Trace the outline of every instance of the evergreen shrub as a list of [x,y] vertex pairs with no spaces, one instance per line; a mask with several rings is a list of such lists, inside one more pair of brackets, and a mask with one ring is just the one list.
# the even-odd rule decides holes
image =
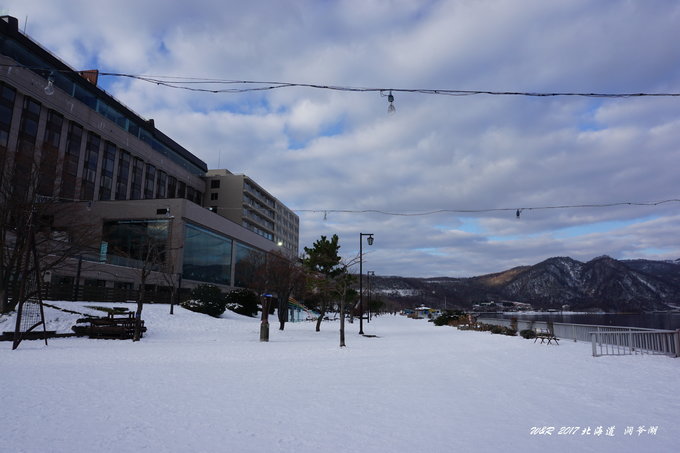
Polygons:
[[190,298],[181,304],[183,307],[193,311],[206,314],[214,317],[218,317],[223,314],[227,306],[227,301],[223,292],[215,285],[204,284],[196,287],[192,290]]
[[490,330],[491,333],[494,334],[499,334],[503,333],[505,327],[497,325],[493,325]]
[[233,290],[226,295],[226,308],[236,313],[254,318],[258,312],[258,305],[259,301],[257,295],[251,291],[246,289]]
[[455,326],[467,321],[467,316],[464,312],[456,310],[457,311],[447,311],[443,313],[432,321],[434,325],[438,326],[442,326],[446,325]]
[[535,338],[536,334],[535,334],[534,330],[530,329],[526,329],[521,331],[520,332],[520,336],[521,336],[526,339],[530,339]]

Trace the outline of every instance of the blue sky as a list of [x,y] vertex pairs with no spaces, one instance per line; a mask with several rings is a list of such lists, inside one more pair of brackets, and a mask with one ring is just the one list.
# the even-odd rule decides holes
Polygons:
[[[396,114],[387,115],[387,98],[377,93],[342,92],[298,87],[246,94],[209,94],[175,90],[139,81],[103,77],[102,84],[116,97],[209,164],[210,168],[224,167],[235,173],[246,173],[301,215],[301,250],[322,235],[339,234],[342,254],[350,261],[358,252],[359,232],[375,233],[374,246],[364,247],[366,266],[380,275],[463,277],[493,272],[562,255],[585,261],[605,253],[616,258],[680,259],[680,202],[649,207],[628,206],[523,211],[518,220],[514,209],[547,206],[654,201],[680,198],[677,170],[680,159],[680,98],[595,99],[570,97],[536,98],[501,96],[442,96],[395,92]],[[240,80],[259,80],[359,87],[551,92],[680,92],[680,4],[672,1],[559,0],[399,1],[393,0],[250,2],[195,0],[190,9],[185,2],[160,0],[103,2],[64,0],[57,2],[5,0],[0,8],[17,17],[28,33],[74,68],[126,73]],[[452,212],[418,216],[334,212],[341,210],[377,210],[398,214],[440,210],[498,210],[473,214]]]

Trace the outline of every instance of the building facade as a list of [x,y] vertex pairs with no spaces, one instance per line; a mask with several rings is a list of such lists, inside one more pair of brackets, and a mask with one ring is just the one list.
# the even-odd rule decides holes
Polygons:
[[298,255],[299,241],[299,217],[275,197],[269,193],[246,175],[240,174],[232,174],[228,169],[210,170],[205,174],[207,182],[205,194],[204,205],[214,212],[275,243],[290,257],[295,259]]
[[57,226],[81,221],[94,230],[91,246],[46,275],[46,280],[54,285],[92,286],[123,289],[132,288],[139,283],[140,264],[149,258],[142,256],[143,245],[153,244],[148,250],[159,251],[162,261],[154,262],[147,284],[162,286],[182,284],[185,288],[202,283],[213,283],[227,289],[240,286],[239,262],[273,250],[283,250],[277,244],[276,230],[272,228],[269,236],[231,221],[204,207],[207,166],[204,162],[156,128],[153,120],[144,119],[97,86],[97,71],[77,72],[21,32],[15,18],[3,15],[0,19],[0,163],[13,182],[15,191],[28,190],[21,183],[38,174],[37,192],[40,196],[73,207],[56,214],[54,221]]

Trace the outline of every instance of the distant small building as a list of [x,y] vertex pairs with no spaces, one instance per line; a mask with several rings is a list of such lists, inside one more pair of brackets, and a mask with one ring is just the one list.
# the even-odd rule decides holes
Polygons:
[[500,308],[499,307],[494,301],[489,301],[491,302],[484,302],[477,304],[473,305],[473,310],[479,312],[489,312],[498,311],[496,310]]
[[441,310],[422,306],[421,306],[414,309],[414,313],[417,318],[426,318],[430,319],[438,316],[441,314]]
[[488,302],[484,302],[473,305],[473,311],[478,312],[496,312],[521,311],[525,311],[532,310],[531,304],[511,301],[504,301],[500,302],[490,301]]
[[528,303],[514,302],[515,308],[518,311],[526,311],[531,310],[533,309],[532,305]]

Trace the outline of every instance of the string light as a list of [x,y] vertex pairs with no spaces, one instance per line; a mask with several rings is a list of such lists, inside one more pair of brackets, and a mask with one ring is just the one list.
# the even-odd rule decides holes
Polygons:
[[[382,93],[389,90],[388,99],[389,103],[394,100],[393,92],[456,96],[487,95],[516,96],[545,97],[570,96],[607,98],[652,97],[680,97],[680,93],[669,92],[651,93],[640,92],[634,93],[540,92],[510,91],[478,90],[432,89],[422,89],[362,87],[290,82],[240,80],[208,79],[182,77],[137,75],[120,73],[111,73],[101,72],[101,76],[126,77],[172,88],[213,93],[242,93],[254,91],[263,91],[296,87],[352,92],[377,92]],[[213,89],[196,87],[201,84],[230,85],[259,85],[254,87]]]
[[394,98],[391,89],[388,95],[388,104],[389,102],[388,109],[388,114],[394,114],[396,111],[396,109],[394,105],[393,106]]
[[460,214],[478,214],[498,212],[514,212],[518,219],[524,210],[546,210],[565,209],[588,208],[606,208],[626,206],[656,206],[669,203],[680,203],[680,199],[668,199],[666,200],[643,202],[624,202],[559,205],[525,207],[520,209],[514,208],[493,208],[471,209],[441,209],[429,211],[410,212],[406,211],[388,211],[372,209],[361,210],[341,209],[292,209],[292,211],[299,213],[323,213],[326,221],[328,213],[357,214],[379,214],[389,216],[401,216],[405,217],[420,216],[428,216],[445,213]]
[[[110,72],[100,72],[99,76],[119,77],[128,78],[171,88],[193,91],[212,93],[243,93],[257,91],[265,91],[286,88],[307,88],[351,92],[389,92],[387,100],[391,103],[394,99],[394,93],[408,93],[453,96],[491,95],[506,96],[553,97],[569,96],[575,97],[618,98],[645,97],[680,97],[680,93],[668,92],[607,93],[597,92],[542,92],[520,91],[472,90],[418,88],[412,89],[404,88],[363,87],[306,83],[271,81],[238,80],[192,77],[183,77],[159,75],[144,75]],[[36,71],[48,71],[75,74],[79,73],[74,70],[55,70],[51,68],[37,67],[29,67],[17,64],[0,64],[3,67],[21,67]],[[200,85],[213,85],[221,88],[207,88]]]
[[[100,72],[99,76],[121,77],[133,79],[171,88],[208,93],[241,93],[297,87],[352,92],[378,92],[384,97],[384,92],[388,92],[388,113],[395,113],[393,92],[435,95],[460,96],[483,95],[541,97],[584,97],[607,98],[660,97],[680,97],[680,93],[670,92],[650,93],[646,92],[628,93],[566,92],[535,92],[513,91],[433,89],[376,88],[288,82],[216,79],[187,77],[141,75],[107,72]],[[350,213],[355,214],[372,213],[393,216],[426,216],[444,213],[469,214],[514,211],[518,219],[523,210],[571,209],[576,208],[604,208],[622,206],[655,206],[668,203],[678,203],[680,199],[669,199],[660,201],[644,202],[624,202],[570,205],[542,206],[523,208],[453,209],[443,209],[420,212],[393,212],[380,210],[304,209],[292,210],[296,212],[323,213],[325,221],[329,213]],[[0,67],[7,67],[10,71],[14,66],[37,71],[50,71],[44,91],[48,96],[54,93],[54,72],[78,74],[76,70],[56,70],[48,68],[30,67],[17,64],[0,64]],[[246,86],[241,88],[226,88],[216,89],[199,87],[208,84],[227,86],[241,85]]]
[[51,71],[47,79],[47,84],[44,88],[44,93],[49,96],[53,95],[54,93],[54,75]]

